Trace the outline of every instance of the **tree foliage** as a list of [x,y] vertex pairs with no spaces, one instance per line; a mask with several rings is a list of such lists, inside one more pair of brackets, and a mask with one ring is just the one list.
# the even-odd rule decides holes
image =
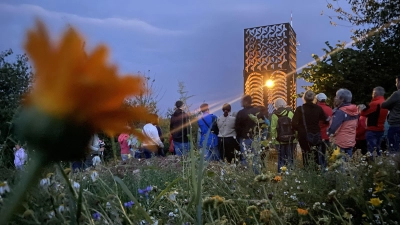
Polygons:
[[[152,78],[148,75],[146,73],[142,74],[139,71],[139,75],[142,76],[143,80],[143,87],[144,85],[146,91],[144,91],[136,96],[132,98],[126,100],[127,105],[134,106],[140,106],[145,107],[148,111],[148,113],[158,114],[159,110],[157,106],[158,102],[161,100],[162,96],[160,96],[160,90],[155,87],[155,83],[156,79]],[[148,74],[150,71],[149,69]]]
[[15,61],[11,63],[8,59],[13,53],[12,49],[0,52],[0,119],[1,141],[4,141],[8,134],[10,123],[17,109],[21,103],[21,98],[23,94],[27,92],[30,84],[31,78],[31,72],[30,67],[28,63],[28,59],[26,55],[17,55]]
[[314,83],[310,88],[316,92],[323,92],[327,94],[328,98],[332,99],[336,91],[340,88],[346,88],[352,91],[353,95],[353,102],[358,103],[366,103],[370,101],[371,97],[372,89],[377,86],[381,86],[385,88],[387,94],[390,94],[395,88],[394,82],[395,75],[399,75],[398,70],[398,63],[400,60],[400,31],[399,27],[400,5],[400,0],[347,0],[351,7],[351,12],[347,12],[343,10],[338,1],[328,2],[328,7],[336,12],[338,20],[345,21],[356,27],[351,37],[353,41],[348,49],[345,43],[339,43],[334,46],[326,42],[327,48],[323,48],[325,55],[321,57],[313,55],[316,64],[310,64],[298,75],[307,81]]
[[14,60],[8,60],[13,54],[12,49],[0,52],[0,167],[9,167],[13,165],[13,152],[12,148],[15,143],[12,141],[19,141],[12,138],[11,123],[14,116],[21,103],[21,98],[24,93],[28,92],[32,76],[30,67],[28,63],[28,59],[26,55],[17,55]]

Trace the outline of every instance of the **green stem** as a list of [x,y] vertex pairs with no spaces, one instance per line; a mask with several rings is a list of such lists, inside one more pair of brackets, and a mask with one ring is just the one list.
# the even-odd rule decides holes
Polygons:
[[208,206],[209,215],[213,225],[214,224],[216,223],[214,222],[213,217],[211,212],[211,208],[212,207]]
[[113,150],[114,161],[116,164],[117,160],[116,145],[114,137],[111,137],[112,150]]
[[38,184],[38,181],[40,177],[40,170],[45,161],[46,158],[37,152],[32,155],[32,160],[25,169],[24,173],[16,187],[12,188],[15,189],[11,192],[11,196],[6,199],[7,203],[3,204],[7,207],[2,207],[2,210],[0,212],[0,224],[7,224],[16,211],[21,205],[29,188]]

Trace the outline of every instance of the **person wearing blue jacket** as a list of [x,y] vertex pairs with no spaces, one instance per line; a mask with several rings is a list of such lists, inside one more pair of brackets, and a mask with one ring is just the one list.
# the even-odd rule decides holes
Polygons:
[[205,159],[208,160],[218,161],[220,159],[218,147],[218,138],[217,134],[213,133],[211,128],[212,128],[214,123],[216,123],[217,119],[218,118],[214,115],[209,113],[209,108],[207,103],[203,103],[200,107],[201,113],[202,111],[202,115],[198,120],[198,124],[200,131],[200,135],[199,148],[202,149],[205,155]]

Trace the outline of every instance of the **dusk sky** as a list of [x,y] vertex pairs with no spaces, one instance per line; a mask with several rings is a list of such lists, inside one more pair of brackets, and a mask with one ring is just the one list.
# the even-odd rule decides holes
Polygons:
[[[26,30],[34,25],[35,17],[43,20],[50,30],[54,38],[70,24],[75,27],[86,37],[88,50],[101,43],[106,43],[111,51],[111,61],[119,65],[121,73],[151,72],[147,74],[156,79],[155,87],[162,97],[158,105],[162,116],[166,113],[168,107],[172,107],[178,98],[178,81],[183,81],[189,94],[195,96],[188,101],[194,110],[205,101],[214,107],[210,108],[216,115],[220,115],[222,104],[233,101],[233,111],[240,110],[240,102],[234,100],[243,95],[243,60],[244,28],[290,22],[290,14],[293,13],[293,26],[300,44],[297,56],[297,69],[312,61],[311,54],[322,55],[326,40],[334,44],[339,40],[349,42],[352,28],[347,26],[330,26],[328,15],[336,15],[326,7],[327,1],[317,0],[205,0],[200,1],[178,0],[148,0],[144,1],[128,0],[0,0],[0,51],[12,48],[16,54],[23,53],[22,47]],[[346,1],[340,1],[342,8],[348,8]],[[325,15],[321,15],[321,11],[325,11]]]

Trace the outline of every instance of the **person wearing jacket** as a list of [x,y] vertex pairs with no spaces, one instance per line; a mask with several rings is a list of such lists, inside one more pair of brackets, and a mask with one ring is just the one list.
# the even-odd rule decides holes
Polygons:
[[356,131],[357,126],[358,122],[358,110],[355,104],[351,104],[352,98],[352,93],[347,89],[340,89],[336,92],[336,96],[334,102],[336,108],[333,110],[333,114],[330,126],[327,131],[328,136],[333,136],[335,145],[339,147],[341,151],[347,153],[352,158],[352,150],[355,145]]
[[[365,155],[367,152],[367,144],[366,135],[367,121],[365,116],[360,116],[362,115],[359,116],[358,125],[356,129],[356,143],[354,148],[353,151],[354,152],[359,149],[360,149],[362,154]],[[361,111],[365,109],[367,107],[363,104],[361,104],[357,106],[357,108],[360,115]]]
[[128,140],[130,136],[129,134],[125,133],[121,133],[118,137],[118,141],[120,146],[121,156],[122,161],[124,161],[128,160],[131,156],[130,152],[130,148],[128,144]]
[[198,120],[198,124],[200,131],[199,149],[202,149],[204,153],[205,159],[205,160],[210,161],[210,160],[215,161],[219,161],[220,157],[220,156],[218,148],[218,138],[217,134],[213,133],[211,130],[213,123],[217,121],[217,117],[214,115],[209,113],[209,108],[207,103],[203,103],[202,105],[201,103],[200,109],[203,115]]
[[389,110],[382,108],[382,104],[385,100],[384,97],[385,91],[383,87],[378,86],[373,89],[372,97],[372,101],[370,103],[368,107],[361,111],[360,116],[365,116],[367,119],[366,137],[367,143],[367,147],[368,151],[372,154],[375,149],[379,157],[381,155],[380,146],[382,137],[384,133],[384,124]]
[[[321,145],[321,154],[319,154],[320,165],[321,163],[322,167],[326,167],[326,151],[328,146],[330,146],[329,136],[327,134],[327,130],[329,126],[329,124],[324,121],[320,121],[319,124],[321,131],[322,144]],[[316,95],[316,100],[317,100],[316,104],[322,108],[325,114],[329,119],[332,117],[332,112],[333,114],[332,108],[326,104],[327,97],[324,93],[320,93]]]
[[218,139],[218,143],[220,156],[222,160],[227,160],[227,162],[231,163],[235,158],[235,150],[239,151],[240,147],[236,138],[236,134],[234,124],[235,126],[235,117],[229,115],[231,111],[231,105],[227,103],[225,104],[224,104],[222,108],[223,114],[217,119],[217,123],[219,130]]
[[178,100],[175,104],[176,109],[172,116],[171,115],[170,126],[170,132],[172,135],[174,147],[175,154],[179,156],[185,155],[189,152],[190,148],[189,141],[189,136],[188,138],[190,124],[189,117],[183,110],[184,104],[182,101]]
[[382,108],[387,109],[390,111],[387,121],[388,121],[389,126],[387,134],[387,138],[389,151],[393,153],[395,152],[399,152],[400,150],[400,75],[396,77],[396,83],[397,91],[393,92],[393,93],[387,100],[382,103]]
[[251,147],[253,139],[255,135],[254,130],[257,125],[250,117],[250,114],[255,116],[260,114],[260,110],[257,108],[252,106],[252,99],[250,95],[246,95],[242,97],[242,105],[243,109],[239,110],[236,116],[235,125],[235,130],[240,146],[240,150],[242,154],[241,161],[246,165],[246,161],[244,157],[245,150],[254,151]]
[[322,139],[316,144],[310,143],[307,137],[307,133],[320,135],[321,130],[319,125],[320,121],[328,123],[329,118],[325,114],[321,107],[313,103],[315,97],[315,93],[309,90],[304,93],[303,98],[304,104],[296,108],[292,121],[292,128],[298,132],[298,139],[302,152],[303,162],[303,166],[309,166],[310,162],[310,157],[317,165],[321,165],[320,158],[322,157],[321,152],[321,147]]
[[278,121],[279,117],[284,116],[288,116],[291,120],[293,117],[293,112],[287,109],[285,100],[281,98],[277,98],[274,102],[274,106],[275,110],[271,117],[271,124],[270,128],[272,143],[275,147],[278,152],[278,173],[280,173],[282,167],[286,165],[290,168],[293,168],[294,162],[293,158],[294,154],[295,147],[297,143],[295,136],[287,142],[279,141],[277,129],[278,125],[279,127]]

